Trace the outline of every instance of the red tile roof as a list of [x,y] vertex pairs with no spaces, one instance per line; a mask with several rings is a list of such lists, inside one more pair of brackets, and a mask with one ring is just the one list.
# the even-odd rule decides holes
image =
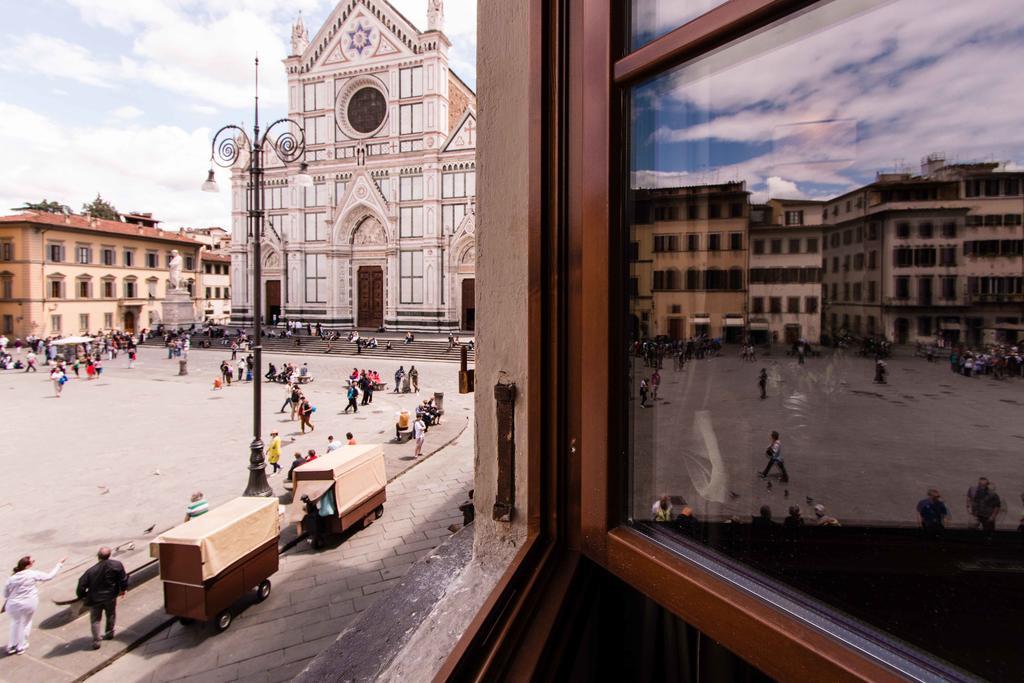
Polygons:
[[21,214],[0,217],[0,224],[12,224],[21,223],[50,226],[67,229],[118,235],[126,237],[147,238],[199,247],[202,243],[170,231],[102,219],[96,219],[76,214],[65,215],[42,212],[25,212]]
[[213,252],[205,250],[200,253],[200,257],[202,261],[219,262],[230,262],[232,257],[228,254]]

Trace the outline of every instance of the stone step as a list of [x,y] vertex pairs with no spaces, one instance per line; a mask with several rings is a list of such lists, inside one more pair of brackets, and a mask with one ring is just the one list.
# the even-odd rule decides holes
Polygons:
[[[309,355],[323,355],[376,358],[400,360],[410,358],[425,361],[431,361],[459,363],[462,359],[459,347],[449,350],[447,340],[418,340],[410,345],[404,345],[400,339],[392,339],[393,348],[389,351],[382,345],[375,349],[364,348],[357,354],[355,344],[341,340],[333,342],[331,352],[327,352],[327,342],[317,337],[301,336],[289,338],[263,338],[263,349],[268,352]],[[163,346],[163,338],[151,338],[146,341],[147,346]],[[226,351],[230,349],[220,345],[220,339],[215,339],[211,348]],[[475,363],[475,350],[467,352],[469,363]],[[298,346],[294,345],[297,338],[300,342]],[[387,341],[378,338],[378,342]]]

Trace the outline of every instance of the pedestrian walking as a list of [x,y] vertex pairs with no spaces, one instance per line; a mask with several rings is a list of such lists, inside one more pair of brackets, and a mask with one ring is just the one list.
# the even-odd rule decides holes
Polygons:
[[422,452],[422,448],[425,441],[425,436],[427,427],[421,416],[417,416],[413,426],[413,435],[416,443],[415,454],[416,457],[420,457]]
[[395,382],[394,393],[399,393],[402,380],[405,374],[404,366],[400,366],[398,370],[396,371],[394,376]]
[[291,415],[290,420],[294,421],[303,400],[303,395],[297,384],[291,386]]
[[418,377],[418,372],[415,367],[416,366],[411,366],[408,374],[413,392],[417,393],[419,392]]
[[358,391],[355,384],[350,384],[347,391],[347,395],[348,403],[343,412],[347,414],[351,408],[352,412],[358,413],[358,406],[357,402],[358,396]]
[[231,360],[234,361],[237,359],[237,355],[239,348],[238,343],[233,341],[230,346],[231,352]]
[[25,372],[38,372],[37,363],[37,355],[32,351],[30,349],[26,357],[26,368]]
[[1001,499],[995,491],[993,486],[987,478],[981,477],[976,485],[969,488],[966,497],[967,510],[969,517],[968,527],[974,529],[980,528],[987,532],[994,532],[998,516],[1002,511]]
[[650,380],[651,395],[652,401],[658,401],[658,392],[661,381],[661,376],[657,369],[652,373]]
[[788,473],[785,467],[781,447],[780,435],[776,430],[771,433],[771,441],[765,453],[769,460],[767,465],[760,474],[760,479],[766,479],[772,467],[777,465],[781,474],[781,481],[785,483],[789,481]]
[[880,384],[885,384],[887,383],[885,378],[887,373],[886,363],[880,359],[877,359],[875,365],[875,371],[874,382]]
[[237,376],[237,381],[242,383],[246,367],[245,360],[239,359],[236,364]]
[[129,369],[133,369],[136,361],[137,354],[136,350],[133,348],[128,350],[128,356],[129,360],[128,367]]
[[[77,595],[90,610],[90,623],[93,641],[92,648],[98,650],[101,646],[101,640],[112,640],[115,634],[116,604],[118,597],[124,595],[127,589],[128,576],[121,562],[110,559],[111,551],[109,547],[101,547],[97,553],[98,562],[85,572],[79,580],[76,591]],[[101,634],[100,623],[105,613],[106,619],[106,630]]]
[[763,400],[767,398],[767,386],[768,378],[766,368],[762,368],[759,375],[758,382],[759,387],[760,391],[760,398]]
[[272,467],[271,475],[275,474],[282,469],[279,463],[281,455],[281,448],[282,444],[281,439],[277,431],[270,432],[271,440],[266,452],[268,461]]
[[57,365],[50,371],[50,380],[52,381],[56,398],[60,398],[62,393],[63,387],[67,381],[67,377],[61,365]]
[[4,586],[4,604],[3,609],[7,614],[11,622],[7,653],[11,655],[24,653],[28,649],[32,620],[38,606],[39,594],[37,584],[51,580],[58,574],[67,558],[62,558],[49,573],[33,570],[34,562],[32,556],[23,556],[18,562]]
[[647,380],[642,378],[639,385],[640,405],[645,408],[647,407],[648,387]]
[[300,424],[300,429],[304,435],[307,426],[310,430],[314,432],[315,428],[311,421],[311,417],[315,409],[306,397],[302,397],[299,410]]

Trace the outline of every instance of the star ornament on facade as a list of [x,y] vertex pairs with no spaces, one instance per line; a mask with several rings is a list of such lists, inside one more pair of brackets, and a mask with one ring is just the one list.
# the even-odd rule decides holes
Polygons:
[[362,56],[364,51],[370,47],[372,42],[372,27],[364,27],[359,22],[353,31],[347,32],[350,40],[348,49],[353,50]]

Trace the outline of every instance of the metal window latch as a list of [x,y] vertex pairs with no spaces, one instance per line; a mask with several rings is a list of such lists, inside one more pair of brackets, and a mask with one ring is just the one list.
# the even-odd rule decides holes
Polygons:
[[492,516],[495,521],[511,522],[514,507],[515,485],[515,436],[514,415],[516,392],[515,383],[497,383],[494,388],[494,393],[496,404],[497,431],[498,479],[497,491]]

